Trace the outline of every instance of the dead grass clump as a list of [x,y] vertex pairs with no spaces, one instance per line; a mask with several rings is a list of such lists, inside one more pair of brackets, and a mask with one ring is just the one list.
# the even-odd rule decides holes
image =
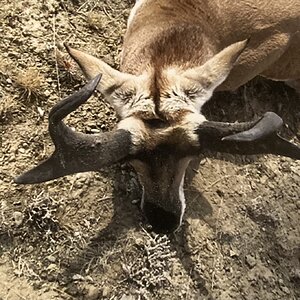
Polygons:
[[20,88],[23,92],[23,96],[27,99],[37,98],[41,97],[42,93],[42,89],[44,85],[45,81],[45,80],[44,76],[40,74],[39,70],[35,67],[30,67],[27,69],[19,73],[16,78],[16,82]]
[[59,230],[60,227],[59,222],[60,207],[60,203],[48,196],[41,194],[31,200],[31,202],[24,212],[24,218],[23,222],[30,226],[29,227],[33,228],[44,235],[50,236]]
[[128,280],[135,283],[140,289],[145,289],[147,290],[155,288],[159,288],[164,287],[169,285],[169,279],[171,275],[171,266],[175,257],[175,253],[171,246],[170,242],[167,236],[156,235],[153,237],[149,235],[149,239],[144,243],[139,246],[142,250],[136,259],[133,265],[129,266],[123,266],[124,270],[128,275]]
[[93,11],[87,14],[87,22],[89,26],[89,27],[97,31],[104,31],[108,23],[107,20],[107,16],[103,13],[93,12]]

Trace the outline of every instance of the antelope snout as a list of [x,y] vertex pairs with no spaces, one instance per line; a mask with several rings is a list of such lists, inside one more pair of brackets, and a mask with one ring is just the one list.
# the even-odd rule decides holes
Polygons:
[[149,202],[144,202],[142,209],[147,221],[151,226],[151,231],[152,229],[155,233],[159,233],[168,234],[173,232],[180,226],[181,220],[181,213],[176,213],[168,211],[165,209],[161,207],[156,204]]

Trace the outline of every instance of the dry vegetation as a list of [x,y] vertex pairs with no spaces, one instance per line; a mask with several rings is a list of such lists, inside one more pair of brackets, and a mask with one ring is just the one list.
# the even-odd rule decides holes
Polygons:
[[42,93],[43,87],[45,83],[45,78],[40,73],[38,68],[36,67],[30,67],[24,71],[20,71],[16,77],[15,81],[21,91],[21,99],[29,99],[42,97]]
[[[7,1],[0,6],[0,139],[0,299],[120,299],[124,300],[143,299],[243,299],[251,300],[300,299],[300,231],[299,226],[300,200],[300,162],[272,156],[250,157],[210,154],[192,165],[189,171],[186,186],[188,205],[184,223],[180,231],[170,236],[160,236],[146,232],[136,200],[140,198],[140,188],[133,170],[127,165],[115,166],[96,173],[78,174],[40,185],[18,186],[12,183],[12,177],[47,157],[53,149],[47,131],[47,114],[55,103],[81,86],[84,80],[62,46],[63,41],[92,54],[96,54],[112,65],[117,66],[127,17],[134,1],[111,0],[107,1],[39,1]],[[248,120],[269,110],[277,112],[288,125],[283,130],[284,136],[296,140],[300,135],[300,99],[293,91],[282,84],[268,81],[255,80],[235,93],[217,94],[205,109],[205,114],[211,119],[227,121]],[[96,96],[67,119],[71,126],[88,133],[107,131],[115,125],[116,117],[110,106]]]

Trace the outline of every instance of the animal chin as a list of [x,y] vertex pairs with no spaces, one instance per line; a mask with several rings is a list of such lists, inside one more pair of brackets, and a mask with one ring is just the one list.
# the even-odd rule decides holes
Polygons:
[[143,206],[143,210],[146,218],[150,225],[151,225],[151,229],[156,233],[162,233],[166,234],[174,232],[180,225],[180,214],[176,214],[172,212],[168,211],[157,205],[150,202],[145,202]]

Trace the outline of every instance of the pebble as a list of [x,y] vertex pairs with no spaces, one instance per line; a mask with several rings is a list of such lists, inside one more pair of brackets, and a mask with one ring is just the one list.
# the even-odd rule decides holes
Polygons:
[[238,257],[238,253],[236,251],[230,250],[229,249],[229,253],[230,257]]
[[47,256],[46,258],[49,262],[54,263],[56,262],[56,257],[55,257],[51,255]]
[[48,271],[54,271],[58,269],[57,265],[53,263],[51,263],[47,268]]
[[95,300],[100,298],[100,293],[98,288],[92,285],[87,285],[85,288],[86,293],[84,299],[87,300]]
[[37,109],[38,112],[41,117],[43,117],[45,113],[45,112],[42,108],[38,106]]
[[281,290],[286,294],[290,294],[290,291],[287,287],[283,286],[282,288],[281,286]]
[[13,218],[16,226],[20,226],[22,224],[24,217],[23,213],[17,211],[13,213]]
[[123,295],[120,300],[135,300],[136,299],[135,296],[131,295]]
[[75,281],[83,281],[84,279],[84,277],[83,276],[79,274],[74,274],[76,275],[73,275],[72,279]]
[[111,290],[110,289],[108,286],[104,286],[106,287],[103,287],[102,292],[102,297],[107,297],[109,294]]
[[251,268],[253,268],[256,264],[256,259],[251,255],[246,255],[246,257],[245,257],[247,265]]
[[102,132],[98,129],[93,129],[93,128],[89,131],[92,133],[96,134]]

